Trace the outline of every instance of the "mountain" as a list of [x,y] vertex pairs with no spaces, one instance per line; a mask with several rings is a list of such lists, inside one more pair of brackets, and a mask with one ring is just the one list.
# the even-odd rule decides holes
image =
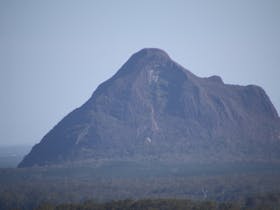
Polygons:
[[40,143],[34,146],[31,151],[20,163],[18,167],[28,167],[36,165],[46,165],[93,159],[149,159],[195,161],[203,162],[212,161],[280,161],[280,119],[268,96],[262,88],[254,85],[242,86],[225,84],[219,76],[213,76],[205,78],[198,77],[175,62],[162,49],[148,48],[135,53],[120,69],[114,76],[100,85],[94,92],[88,101],[79,108],[74,110],[63,119],[50,131],[44,136]]

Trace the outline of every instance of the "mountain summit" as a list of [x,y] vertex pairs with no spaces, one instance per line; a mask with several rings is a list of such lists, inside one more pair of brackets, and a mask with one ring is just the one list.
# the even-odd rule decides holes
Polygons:
[[94,92],[90,99],[83,105],[69,114],[44,136],[40,143],[34,146],[29,154],[24,158],[18,167],[28,167],[36,165],[43,165],[58,164],[71,161],[79,161],[91,159],[155,159],[193,161],[280,161],[280,120],[274,107],[263,89],[255,85],[243,86],[225,84],[219,76],[213,76],[205,78],[198,77],[175,62],[162,49],[148,48],[135,53],[120,69],[114,76],[100,85]]

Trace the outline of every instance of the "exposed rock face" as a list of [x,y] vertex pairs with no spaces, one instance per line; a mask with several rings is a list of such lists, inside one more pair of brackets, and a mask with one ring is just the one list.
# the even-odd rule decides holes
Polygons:
[[91,158],[95,159],[102,158],[142,158],[179,159],[187,161],[236,161],[240,160],[253,161],[265,160],[263,161],[280,160],[280,121],[277,112],[262,88],[252,85],[246,86],[230,85],[224,84],[220,76],[214,76],[207,78],[199,78],[173,61],[169,57],[164,51],[157,49],[143,49],[132,56],[113,77],[100,85],[86,103],[69,114],[54,127],[32,150],[18,166],[23,167],[62,163],[66,161],[75,161]]

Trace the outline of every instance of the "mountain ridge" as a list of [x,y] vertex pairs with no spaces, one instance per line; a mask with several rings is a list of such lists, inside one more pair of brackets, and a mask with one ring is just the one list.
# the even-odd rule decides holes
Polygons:
[[203,78],[195,75],[172,60],[165,51],[155,48],[145,48],[131,56],[125,64],[111,78],[99,85],[87,102],[69,114],[56,125],[50,132],[45,135],[40,143],[34,146],[32,150],[18,166],[25,167],[36,165],[46,165],[87,159],[112,158],[163,158],[167,157],[193,161],[205,161],[211,159],[216,161],[222,158],[227,161],[246,160],[263,160],[270,161],[279,158],[280,120],[277,112],[264,90],[260,87],[254,85],[244,86],[224,84],[220,76],[214,76]]

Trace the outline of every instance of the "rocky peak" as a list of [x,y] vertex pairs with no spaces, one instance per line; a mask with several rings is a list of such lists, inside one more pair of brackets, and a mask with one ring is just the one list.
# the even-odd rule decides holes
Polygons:
[[164,51],[158,48],[145,48],[135,53],[132,57],[143,59],[158,59],[162,60],[165,59],[170,60],[170,58],[168,54]]
[[40,143],[34,146],[32,150],[18,166],[22,167],[62,163],[69,161],[104,158],[144,158],[148,157],[157,158],[181,159],[195,161],[219,161],[262,160],[269,161],[273,159],[280,161],[280,120],[273,105],[263,89],[253,86],[228,85],[223,83],[222,79],[218,76],[203,78],[198,77],[170,59],[167,53],[162,50],[154,48],[145,48],[134,54],[129,59],[112,78],[101,84],[86,103],[69,114],[62,120],[47,134],[43,138]]
[[165,66],[169,64],[174,63],[166,52],[160,49],[156,48],[145,48],[141,50],[132,55],[129,59],[116,74],[115,77],[123,76],[124,75],[138,73],[142,73],[139,71],[144,71],[159,67]]

